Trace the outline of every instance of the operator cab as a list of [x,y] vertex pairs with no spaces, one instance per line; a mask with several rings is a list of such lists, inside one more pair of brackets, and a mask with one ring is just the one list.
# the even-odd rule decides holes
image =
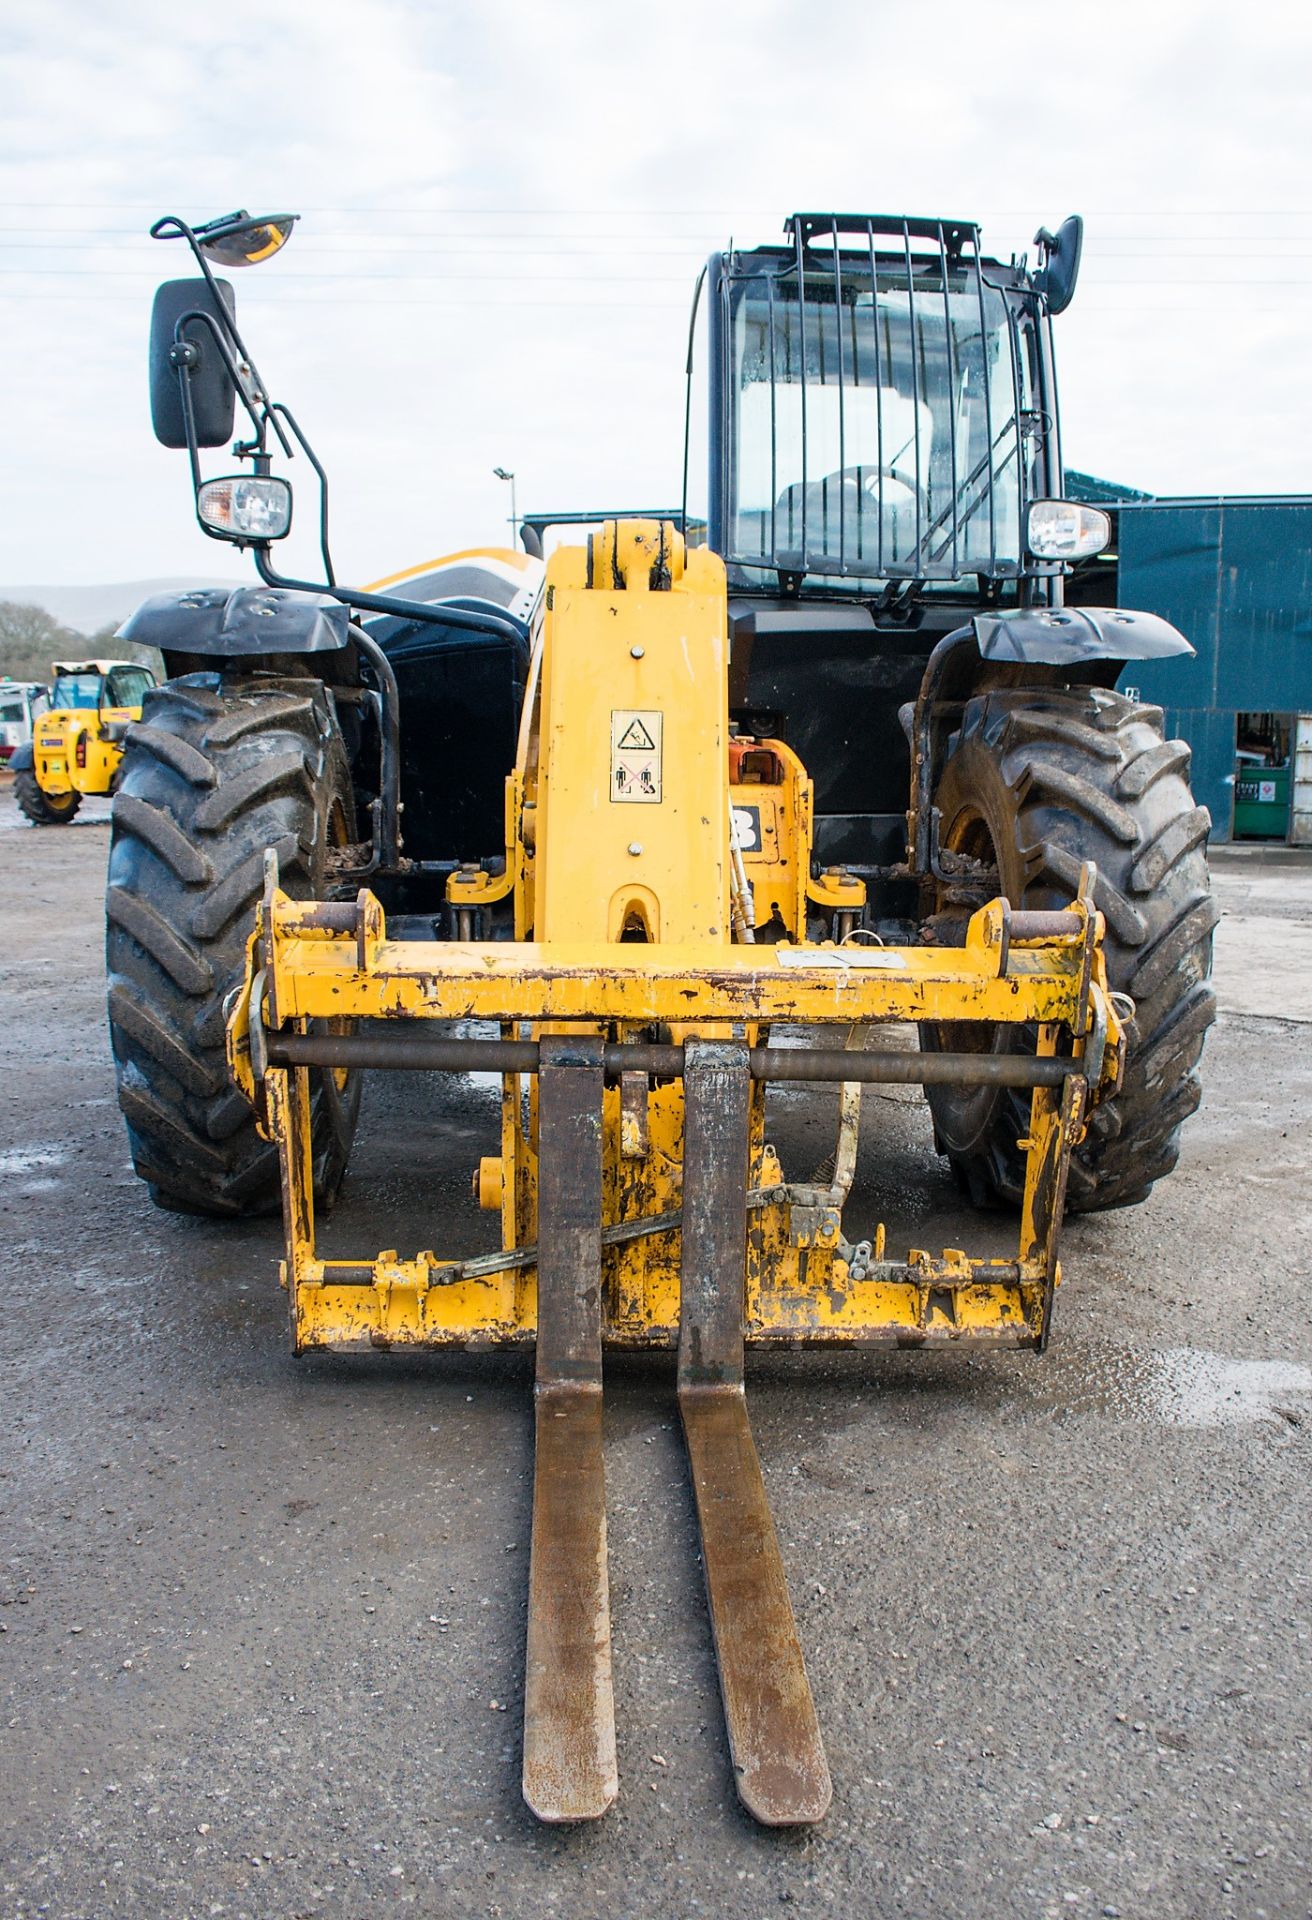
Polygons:
[[797,751],[816,782],[816,854],[874,879],[904,856],[909,750],[898,712],[914,700],[934,642],[977,612],[1054,598],[1061,569],[1027,551],[1029,505],[1061,491],[1054,390],[1042,288],[1023,262],[1004,263],[982,255],[978,226],[968,221],[797,213],[786,222],[784,243],[714,254],[707,264],[709,447],[708,540],[727,563],[731,644],[730,710],[743,732],[781,736]]
[[49,699],[51,712],[110,709],[136,709],[141,707],[146,692],[155,685],[155,676],[150,670],[135,663],[94,660],[83,662],[54,662]]
[[1046,442],[1036,398],[1046,384],[1036,299],[1026,299],[1024,270],[980,258],[978,230],[971,224],[797,215],[787,224],[793,245],[714,256],[709,268],[712,386],[711,539],[729,564],[733,585],[881,592],[1017,579],[1021,572],[1025,501],[1046,491]]

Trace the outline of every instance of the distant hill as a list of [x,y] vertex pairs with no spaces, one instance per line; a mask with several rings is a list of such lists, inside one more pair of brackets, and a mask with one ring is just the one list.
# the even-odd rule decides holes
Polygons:
[[156,592],[193,587],[252,585],[250,576],[187,575],[93,585],[0,585],[0,601],[41,607],[64,626],[90,637],[110,624],[119,624],[145,599]]

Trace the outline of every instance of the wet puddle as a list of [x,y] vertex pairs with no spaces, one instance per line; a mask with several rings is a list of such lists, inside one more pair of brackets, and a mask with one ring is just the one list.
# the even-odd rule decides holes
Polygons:
[[1185,1428],[1217,1428],[1278,1419],[1297,1426],[1312,1418],[1312,1367],[1292,1362],[1240,1360],[1215,1352],[1184,1347],[1144,1352],[1094,1345],[1066,1355],[1072,1377],[1051,1378],[1053,1392],[1041,1396],[1070,1412],[1098,1412],[1118,1418]]
[[57,1145],[49,1145],[0,1151],[0,1176],[15,1176],[62,1165],[67,1157],[67,1150]]

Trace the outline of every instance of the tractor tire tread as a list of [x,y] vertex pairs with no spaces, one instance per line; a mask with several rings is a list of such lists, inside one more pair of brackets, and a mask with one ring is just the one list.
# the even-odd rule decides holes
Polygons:
[[154,906],[123,888],[111,884],[107,894],[107,915],[111,928],[117,927],[134,940],[157,964],[182,993],[193,996],[209,992],[214,983],[213,971],[204,955],[184,940]]
[[1141,850],[1129,874],[1129,885],[1135,893],[1153,893],[1159,889],[1172,869],[1194,849],[1205,842],[1211,827],[1211,818],[1207,807],[1197,806],[1169,822],[1151,842]]
[[[191,919],[192,931],[199,940],[208,941],[218,937],[233,917],[249,907],[262,891],[265,849],[256,848],[239,859],[229,872],[212,885],[194,909]],[[299,859],[300,843],[297,835],[289,833],[281,836],[271,845],[277,858],[280,874],[292,871]]]
[[1027,792],[1041,792],[1068,804],[1071,808],[1098,822],[1103,829],[1123,845],[1136,845],[1140,837],[1139,825],[1132,812],[1100,789],[1094,781],[1063,768],[1036,761],[1027,767]]
[[1125,988],[1135,1000],[1150,998],[1164,985],[1177,966],[1210,935],[1221,917],[1221,907],[1210,893],[1204,893],[1183,910],[1179,918],[1145,951],[1137,955],[1126,977]]
[[[259,1135],[251,1109],[229,1080],[225,1054],[225,999],[242,974],[248,929],[262,889],[266,849],[277,852],[281,886],[294,896],[308,896],[322,885],[329,809],[339,809],[335,837],[354,838],[354,808],[345,754],[330,696],[318,684],[234,679],[211,687],[208,675],[168,683],[148,694],[142,724],[129,730],[114,808],[107,891],[109,1011],[120,1098],[136,1167],[160,1207],[182,1213],[229,1216],[275,1211],[281,1194],[277,1151]],[[329,1202],[346,1170],[359,1094],[359,1077],[331,1097],[316,1074],[312,1099],[312,1153],[320,1202]]]
[[138,752],[149,752],[193,786],[211,788],[217,783],[218,776],[211,756],[199,749],[186,738],[142,722],[136,722],[131,731],[132,744]]
[[120,830],[135,835],[184,883],[192,885],[208,885],[213,879],[212,864],[203,851],[179,829],[170,813],[163,808],[129,793],[119,792],[113,800],[113,817]]
[[1098,758],[1121,761],[1120,749],[1115,740],[1109,740],[1101,729],[1082,720],[1052,714],[1016,712],[1010,716],[1009,737],[1014,743],[1037,738],[1045,741],[1060,740],[1077,750],[1091,754]]
[[[1106,923],[1104,953],[1110,987],[1134,997],[1122,1086],[1096,1110],[1070,1161],[1066,1207],[1073,1213],[1136,1204],[1177,1164],[1180,1126],[1200,1104],[1199,1058],[1217,1007],[1209,985],[1212,933],[1220,913],[1209,892],[1205,845],[1211,819],[1189,794],[1187,746],[1162,739],[1163,713],[1107,688],[996,689],[968,701],[940,784],[945,832],[972,792],[988,793],[996,840],[1004,887],[1031,905],[1054,905],[1071,896],[1085,862],[1097,865],[1094,900]],[[986,1204],[1015,1206],[1023,1193],[1023,1160],[1015,1142],[1027,1130],[1027,1104],[1014,1094],[997,1098],[986,1121],[961,1123],[956,1089],[934,1095],[935,1129],[963,1189]]]
[[191,823],[193,830],[210,833],[223,832],[238,814],[247,812],[281,791],[298,787],[310,798],[313,793],[312,767],[302,749],[287,752],[271,754],[218,787],[195,809]]
[[1144,749],[1123,765],[1116,782],[1116,793],[1124,799],[1139,799],[1156,780],[1177,772],[1187,778],[1192,756],[1190,746],[1182,740],[1170,740]]
[[221,1082],[214,1067],[197,1058],[182,1042],[173,1030],[124,981],[117,981],[110,987],[108,1000],[110,1017],[115,1026],[148,1052],[190,1093],[208,1098],[220,1090]]
[[312,709],[312,701],[295,693],[240,701],[224,712],[204,734],[204,744],[209,750],[230,747],[253,731],[263,731],[275,724],[283,726],[301,722]]

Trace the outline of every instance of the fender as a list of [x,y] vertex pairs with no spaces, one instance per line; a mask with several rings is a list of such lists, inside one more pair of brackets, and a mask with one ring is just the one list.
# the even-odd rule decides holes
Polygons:
[[1132,610],[1061,606],[1056,608],[1026,608],[995,615],[981,613],[971,621],[981,658],[992,661],[1064,666],[1099,660],[1125,661],[1195,654],[1195,649],[1173,625],[1155,614]]
[[264,655],[336,652],[348,645],[350,612],[346,606],[324,594],[264,586],[249,588],[209,588],[157,594],[146,600],[119,629],[118,637],[166,652],[224,659]]
[[1121,662],[1195,654],[1195,649],[1175,627],[1157,615],[1140,611],[1062,606],[1018,609],[1001,614],[980,613],[939,641],[929,656],[907,730],[912,752],[911,804],[908,814],[908,865],[911,874],[922,878],[936,871],[932,799],[938,764],[941,727],[936,726],[936,706],[946,693],[971,688],[970,662],[975,656],[999,665],[1049,666],[1064,669],[1106,661],[1114,670],[1105,677],[1113,684]]
[[10,772],[31,771],[34,766],[34,745],[29,741],[16,746],[5,765]]

